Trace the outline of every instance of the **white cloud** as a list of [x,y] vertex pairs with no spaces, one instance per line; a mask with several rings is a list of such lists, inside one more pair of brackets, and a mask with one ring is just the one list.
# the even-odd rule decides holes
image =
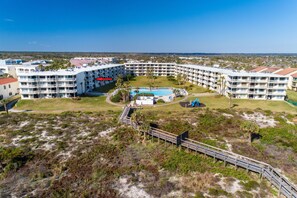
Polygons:
[[29,41],[28,44],[31,45],[36,45],[37,43],[37,41]]
[[9,18],[5,18],[4,21],[7,22],[14,22],[14,20]]

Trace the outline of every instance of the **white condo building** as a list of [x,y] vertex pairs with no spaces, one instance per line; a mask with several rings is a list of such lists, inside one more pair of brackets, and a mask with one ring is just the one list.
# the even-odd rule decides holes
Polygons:
[[99,87],[111,81],[104,82],[96,81],[95,78],[100,77],[111,77],[114,81],[119,74],[123,74],[130,73],[136,76],[141,76],[146,75],[147,70],[151,70],[155,76],[174,76],[184,73],[190,83],[196,84],[230,97],[242,99],[281,100],[285,100],[288,77],[270,73],[261,73],[241,71],[236,71],[228,69],[219,68],[194,65],[184,65],[172,63],[127,63],[125,64],[105,65],[99,66],[75,68],[70,70],[63,70],[44,72],[37,72],[19,73],[20,93],[23,99],[40,98],[69,97],[74,97],[93,90],[94,88]]
[[174,63],[126,63],[125,66],[126,71],[136,76],[144,76],[148,70],[151,70],[155,76],[174,76],[175,74],[175,69],[176,64]]
[[241,99],[245,99],[280,100],[284,100],[286,95],[286,89],[288,81],[288,78],[280,75],[268,73],[260,73],[241,71],[236,71],[228,69],[210,67],[193,65],[176,65],[176,74],[181,73],[186,75],[189,82],[196,84],[230,97]]
[[39,71],[24,73],[19,72],[18,76],[20,92],[22,99],[45,98],[54,98],[59,97],[63,98],[74,97],[91,91],[97,87],[102,86],[111,82],[112,81],[97,81],[96,78],[101,77],[109,77],[115,80],[119,74],[124,74],[125,72],[124,65],[106,65],[102,66],[84,67],[64,70],[37,72]]

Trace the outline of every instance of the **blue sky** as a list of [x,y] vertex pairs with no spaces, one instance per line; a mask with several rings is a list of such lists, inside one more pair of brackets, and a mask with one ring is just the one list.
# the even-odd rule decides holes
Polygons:
[[82,1],[74,0],[0,0],[0,50],[13,51],[86,51],[109,52],[194,52],[217,53],[297,53],[297,0],[136,0],[86,0]]

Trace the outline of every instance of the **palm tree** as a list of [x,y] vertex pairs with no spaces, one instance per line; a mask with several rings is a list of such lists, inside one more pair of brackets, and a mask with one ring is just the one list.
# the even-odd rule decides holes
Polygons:
[[141,125],[144,121],[145,120],[144,116],[142,112],[137,110],[137,111],[134,112],[131,116],[131,121],[137,125],[137,126]]
[[229,108],[231,109],[233,107],[232,103],[232,99],[233,95],[232,94],[228,92],[229,102]]
[[9,112],[8,111],[7,103],[8,105],[8,100],[7,99],[4,99],[0,100],[0,105],[1,103],[4,107],[4,109],[8,115]]
[[123,102],[125,102],[129,100],[130,90],[130,83],[128,82],[124,82],[122,86],[122,90],[121,91]]
[[115,84],[117,88],[122,88],[123,86],[124,81],[123,80],[123,76],[122,75],[118,75],[117,79],[116,84]]
[[220,76],[218,80],[217,81],[218,87],[219,85],[219,90],[218,90],[220,95],[224,95],[223,94],[225,91],[225,76]]
[[180,96],[181,94],[179,89],[174,89],[173,92],[174,93],[176,97]]
[[129,82],[132,77],[132,76],[129,72],[126,76],[127,81]]
[[244,121],[240,126],[240,129],[245,132],[249,133],[249,143],[253,142],[252,141],[252,135],[255,134],[259,134],[259,127],[256,123],[248,121]]
[[177,74],[176,79],[176,80],[178,83],[178,85],[181,85],[186,83],[187,79],[187,75],[185,74]]
[[151,89],[153,86],[154,77],[153,68],[148,68],[146,72],[146,75],[149,81],[149,88]]
[[188,75],[184,74],[182,76],[182,84],[185,84],[187,80],[187,76]]

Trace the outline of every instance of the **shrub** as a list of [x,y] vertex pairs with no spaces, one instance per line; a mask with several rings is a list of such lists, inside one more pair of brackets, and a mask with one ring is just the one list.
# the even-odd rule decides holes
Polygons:
[[115,95],[111,97],[111,101],[117,103],[121,101],[121,97],[120,93],[119,93],[115,94]]
[[217,197],[222,196],[228,196],[229,194],[229,193],[221,189],[210,188],[209,190],[209,194]]
[[246,191],[250,191],[259,187],[261,186],[255,181],[249,181],[245,183],[244,182],[240,182],[241,186],[242,184],[243,186]]
[[4,169],[5,172],[10,170],[17,169],[24,165],[27,161],[33,158],[33,155],[30,149],[23,147],[5,147],[7,148],[2,147],[1,149],[0,147],[0,161],[1,165]]
[[159,104],[165,103],[166,102],[162,99],[158,99],[157,102]]

